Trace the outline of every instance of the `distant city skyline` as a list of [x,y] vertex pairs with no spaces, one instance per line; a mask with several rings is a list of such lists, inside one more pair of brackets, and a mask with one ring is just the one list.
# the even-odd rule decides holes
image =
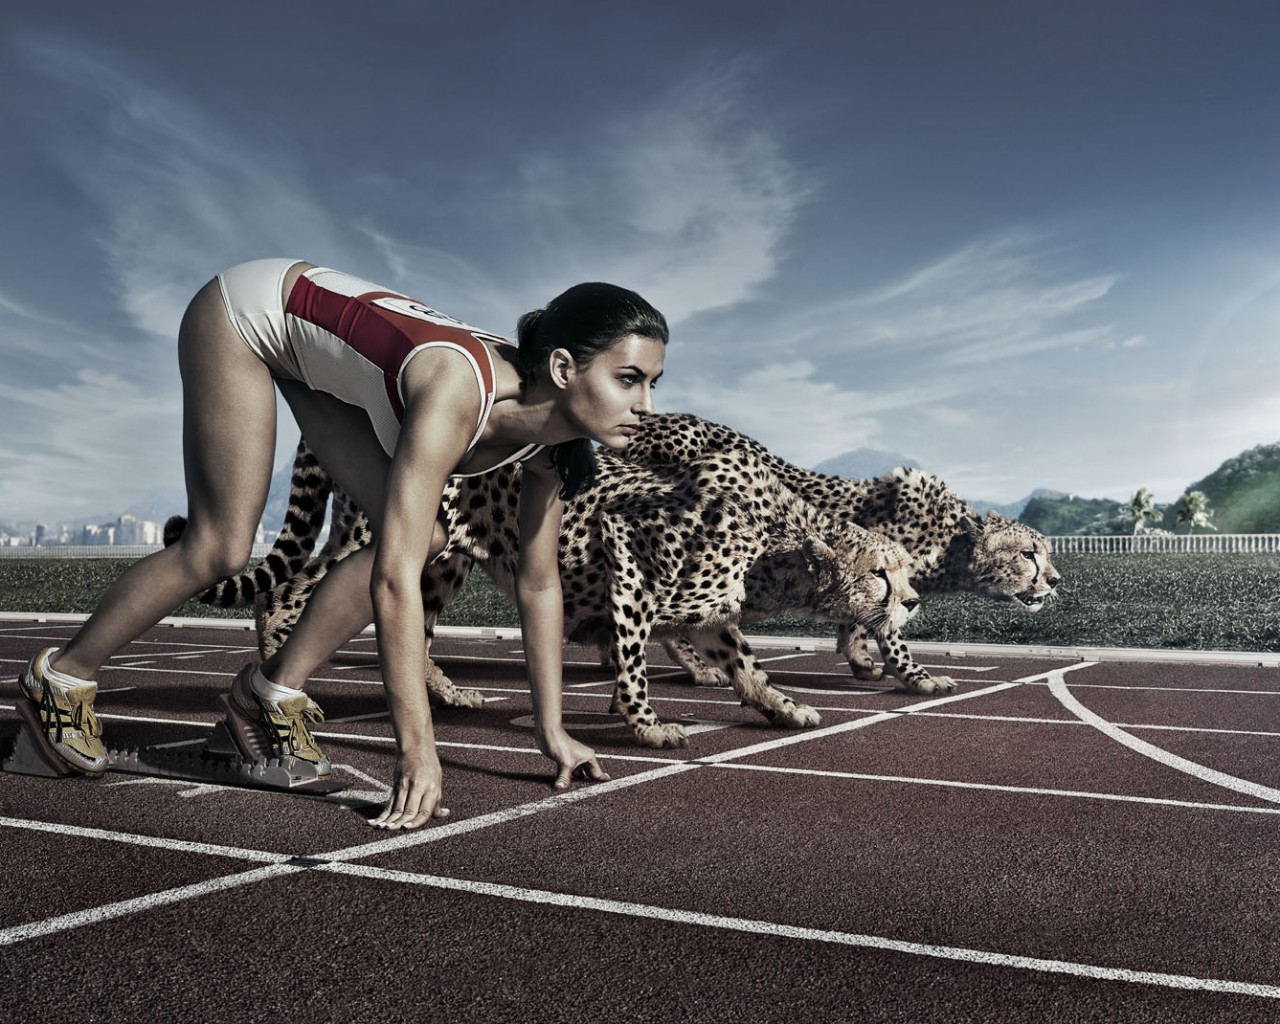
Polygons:
[[[1280,60],[1280,6],[1258,0],[1158,3],[908,0],[895,4],[649,3],[641,6],[552,1],[532,8],[384,3],[353,33],[349,5],[316,0],[301,23],[290,8],[228,0],[213,18],[202,8],[139,1],[128,18],[108,4],[13,0],[0,27],[0,184],[8,201],[0,271],[0,522],[51,520],[123,509],[154,491],[181,487],[180,408],[174,339],[185,302],[214,273],[245,258],[291,255],[358,273],[508,337],[518,316],[579,279],[613,280],[638,290],[667,313],[673,330],[659,408],[694,412],[751,434],[783,457],[807,467],[860,446],[898,451],[967,496],[1008,503],[1040,487],[1123,501],[1144,485],[1164,504],[1233,455],[1280,438]],[[297,433],[284,412],[276,463],[287,460]]]

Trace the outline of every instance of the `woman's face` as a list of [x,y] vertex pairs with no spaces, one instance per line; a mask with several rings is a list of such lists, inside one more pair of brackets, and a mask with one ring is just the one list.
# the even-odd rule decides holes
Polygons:
[[596,356],[583,368],[575,368],[566,386],[567,412],[582,434],[613,450],[625,449],[643,417],[653,413],[652,387],[662,373],[666,346],[659,340],[632,334],[624,336]]

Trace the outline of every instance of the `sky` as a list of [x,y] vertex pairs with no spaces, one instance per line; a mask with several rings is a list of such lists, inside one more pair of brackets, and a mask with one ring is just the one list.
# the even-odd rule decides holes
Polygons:
[[[1280,437],[1280,7],[1273,2],[858,0],[492,3],[403,2],[209,5],[6,0],[0,41],[0,521],[50,521],[117,511],[183,481],[175,333],[187,300],[214,274],[242,260],[288,255],[370,278],[496,333],[513,336],[516,318],[579,280],[608,280],[636,289],[665,313],[673,330],[656,404],[729,424],[802,466],[866,445],[904,454],[972,500],[1011,502],[1040,487],[1124,501],[1143,485],[1168,502],[1232,455]],[[284,412],[276,461],[287,461],[297,433]]]

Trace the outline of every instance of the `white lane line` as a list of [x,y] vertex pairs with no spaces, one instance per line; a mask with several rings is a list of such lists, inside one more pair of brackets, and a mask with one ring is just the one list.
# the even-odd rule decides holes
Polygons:
[[[331,725],[338,724],[343,724],[352,722],[374,720],[384,718],[389,718],[389,711],[381,711],[379,712],[348,716],[338,718],[326,719],[326,722]],[[317,732],[312,734],[319,735]]]
[[1153,686],[1086,683],[1071,683],[1078,688],[1102,689],[1124,691],[1152,691],[1172,693],[1204,694],[1261,696],[1274,697],[1280,696],[1280,690],[1244,690],[1204,687],[1199,688],[1187,687]]
[[1254,730],[1242,730],[1168,725],[1115,723],[1118,727],[1126,729],[1160,731],[1182,732],[1239,736],[1248,736],[1280,738],[1280,733]]
[[[1189,733],[1280,738],[1280,732],[1156,724],[1138,723],[1112,723],[1125,730],[1184,732]],[[945,712],[922,712],[920,717],[929,717],[985,721],[1068,726],[1074,728],[1088,724],[1078,720],[1056,719],[1018,716],[986,715]],[[854,710],[818,707],[818,711]]]
[[196,719],[179,719],[97,712],[96,717],[102,720],[152,724],[161,724],[179,726],[188,726],[197,728],[210,729],[215,725],[217,721],[203,721]]
[[277,863],[232,875],[213,878],[206,881],[146,895],[21,925],[0,929],[0,946],[12,944],[117,918],[144,912],[221,891],[307,870],[307,866]]
[[[222,648],[214,645],[183,644],[187,650],[122,653],[113,655],[107,660],[120,661],[142,657],[157,659],[188,659],[205,658],[222,653]],[[155,644],[154,646],[172,646],[167,644],[163,645]],[[193,652],[190,648],[197,648]]]
[[[133,666],[104,664],[99,671],[104,674],[134,668],[137,672],[156,674],[165,674],[169,676],[213,676],[225,678],[231,678],[235,676],[235,671],[218,671],[187,669],[176,670],[172,668],[137,668]],[[0,658],[0,664],[16,664],[25,666],[30,659],[18,659]]]
[[1139,739],[1100,717],[1080,703],[1069,691],[1062,676],[1054,672],[1050,680],[1049,689],[1064,706],[1083,721],[1097,729],[1110,738],[1136,752],[1167,766],[1207,782],[1272,803],[1280,803],[1280,790],[1258,784],[1203,766]]
[[1202,810],[1224,811],[1253,814],[1280,815],[1280,808],[1228,805],[1088,791],[1078,791],[967,782],[941,779],[891,776],[828,770],[784,767],[765,765],[728,763],[714,765],[717,769],[740,770],[830,778],[846,780],[933,786],[943,788],[982,790],[1016,794],[1037,795],[1144,804]]
[[177,798],[187,799],[207,796],[212,794],[237,792],[237,788],[218,784],[202,783],[176,778],[165,778],[150,776],[133,776],[99,784],[111,787],[146,786],[166,786],[175,788]]
[[60,823],[48,823],[8,817],[0,817],[0,827],[8,827],[85,839],[116,842],[177,852],[224,857],[269,863],[283,863],[292,859],[293,855],[159,837],[133,834]]
[[818,929],[755,919],[739,918],[664,907],[393,870],[346,863],[324,863],[317,868],[332,873],[428,887],[540,905],[549,905],[785,939],[857,947],[974,964],[1075,976],[1093,980],[1122,982],[1187,990],[1247,995],[1280,1000],[1280,986],[1125,969],[1068,961],[1035,958],[968,948],[926,944],[870,935]]
[[341,769],[369,784],[373,786],[385,795],[390,793],[390,787],[384,782],[376,778],[349,764],[335,764],[332,767]]

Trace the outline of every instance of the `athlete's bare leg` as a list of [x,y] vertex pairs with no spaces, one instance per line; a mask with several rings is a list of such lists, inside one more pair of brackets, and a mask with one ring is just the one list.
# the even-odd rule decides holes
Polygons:
[[267,495],[274,452],[276,413],[273,381],[266,365],[249,349],[228,318],[217,281],[211,281],[193,299],[181,324],[178,347],[184,399],[183,440],[188,502],[187,527],[177,543],[136,563],[105,592],[93,614],[72,640],[51,660],[55,669],[83,679],[92,678],[105,660],[186,600],[246,565]]
[[[381,530],[390,463],[364,411],[294,382],[281,382],[281,392],[289,403],[304,437],[326,471],[366,514],[376,539]],[[279,685],[300,689],[323,661],[374,620],[370,586],[375,548],[371,544],[337,562],[311,594],[295,627],[279,650],[262,664],[265,675]],[[429,556],[442,551],[445,541],[444,532],[437,522]],[[422,513],[434,517],[434,509]]]

